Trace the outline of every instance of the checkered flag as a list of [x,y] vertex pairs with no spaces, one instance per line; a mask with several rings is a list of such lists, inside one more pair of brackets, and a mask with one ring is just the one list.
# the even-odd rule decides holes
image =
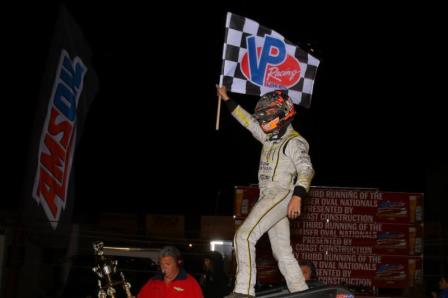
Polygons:
[[250,19],[227,12],[225,39],[223,50],[223,60],[220,78],[220,85],[225,85],[229,91],[260,96],[276,89],[286,90],[294,103],[309,108],[311,103],[311,98],[315,76],[320,61],[292,43],[275,31],[265,27]]

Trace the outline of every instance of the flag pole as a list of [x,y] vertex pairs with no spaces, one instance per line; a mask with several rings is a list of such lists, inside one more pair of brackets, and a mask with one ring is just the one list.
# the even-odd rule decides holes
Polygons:
[[[221,105],[222,99],[220,95],[218,95],[218,101],[217,110],[216,121],[215,130],[217,131],[219,130],[221,109]],[[223,80],[223,76],[221,74],[219,81],[219,86],[222,87]]]
[[219,130],[220,118],[221,103],[222,101],[221,96],[218,96],[217,114],[216,117],[216,123],[215,128],[217,132]]
[[[222,100],[221,96],[218,95],[217,115],[216,116],[216,123],[215,128],[217,132],[219,129],[221,109],[221,104]],[[221,88],[223,83],[224,69],[224,64],[222,64],[222,68],[221,73],[219,80],[219,85]],[[222,56],[224,60],[226,48],[224,43],[222,51]],[[229,12],[227,12],[226,17],[226,24],[227,24],[231,15],[231,13]],[[227,39],[227,30],[225,34],[225,39]]]

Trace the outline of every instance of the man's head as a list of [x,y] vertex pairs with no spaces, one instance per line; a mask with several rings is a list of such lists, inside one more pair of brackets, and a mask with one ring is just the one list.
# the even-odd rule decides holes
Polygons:
[[442,276],[439,281],[439,288],[442,289],[448,289],[448,276]]
[[284,131],[291,121],[293,120],[295,113],[294,105],[285,91],[280,90],[276,90],[263,95],[256,104],[254,115],[264,132],[268,134],[272,134],[274,137],[278,135],[281,136]]
[[206,271],[220,271],[224,270],[224,264],[223,257],[219,252],[215,251],[212,251],[207,253],[204,257],[203,262],[203,266]]
[[300,267],[304,276],[305,280],[314,280],[317,278],[316,269],[313,263],[312,262],[307,260],[304,260],[299,262],[300,263]]
[[159,262],[162,272],[165,276],[166,278],[170,279],[174,279],[178,274],[180,270],[181,260],[181,255],[179,251],[176,247],[172,246],[167,246],[163,248],[162,249],[159,254]]

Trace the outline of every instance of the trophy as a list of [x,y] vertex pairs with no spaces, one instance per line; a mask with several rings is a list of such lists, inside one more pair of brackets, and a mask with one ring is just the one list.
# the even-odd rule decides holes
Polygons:
[[118,298],[117,293],[116,286],[120,286],[124,291],[127,298],[134,298],[130,290],[131,284],[126,280],[124,275],[121,271],[117,270],[118,260],[112,260],[104,256],[104,245],[102,241],[98,241],[93,243],[93,249],[94,249],[97,266],[92,268],[98,277],[98,298],[105,298],[109,297],[114,298]]

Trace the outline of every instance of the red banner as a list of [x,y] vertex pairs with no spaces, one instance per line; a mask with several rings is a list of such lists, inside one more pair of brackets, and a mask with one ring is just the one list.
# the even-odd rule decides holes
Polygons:
[[312,249],[315,251],[339,251],[360,254],[406,255],[414,256],[422,254],[423,232],[423,225],[400,225],[376,223],[350,223],[305,221],[296,221],[291,224],[292,243],[297,243],[297,250]]
[[342,189],[336,188],[322,188],[314,187],[310,192],[310,198],[304,201],[305,209],[303,213],[307,211],[311,213],[334,214],[333,216],[328,216],[328,218],[341,222],[348,221],[356,221],[357,217],[363,219],[364,221],[390,223],[416,223],[422,221],[423,208],[423,194],[419,193],[382,192],[375,190]]
[[393,256],[371,255],[341,254],[318,252],[311,252],[301,251],[296,253],[297,259],[304,259],[312,261],[316,265],[318,279],[328,285],[340,285],[344,284],[352,286],[359,286],[383,288],[406,288],[422,281],[422,257]]
[[[304,201],[301,218],[291,221],[291,242],[296,258],[312,261],[316,264],[318,279],[327,284],[384,288],[404,288],[421,282],[422,273],[423,233],[423,193],[405,193],[381,192],[375,189],[361,189],[313,187],[308,198]],[[257,245],[257,264],[259,283],[274,283],[282,280],[270,252],[269,242],[262,239]],[[259,190],[255,187],[237,187],[235,194],[235,227],[240,225],[258,198]]]

